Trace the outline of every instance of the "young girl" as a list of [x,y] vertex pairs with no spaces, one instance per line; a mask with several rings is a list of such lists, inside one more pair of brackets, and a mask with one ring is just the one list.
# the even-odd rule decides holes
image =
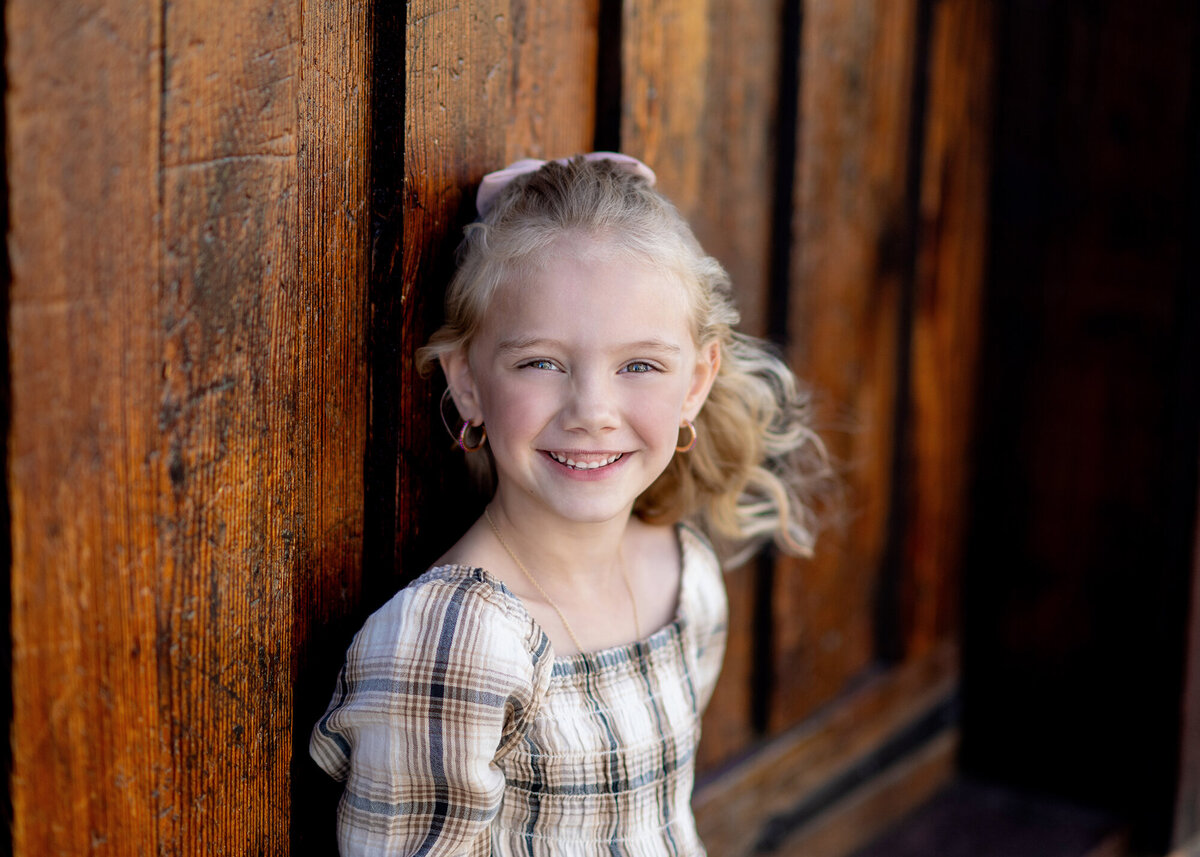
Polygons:
[[757,342],[732,330],[737,318],[727,274],[703,252],[676,210],[655,189],[650,168],[627,156],[599,153],[559,162],[520,162],[485,179],[477,199],[482,219],[469,227],[447,298],[447,321],[418,356],[425,366],[440,362],[460,421],[455,439],[492,498],[482,517],[424,574],[368,619],[349,650],[333,701],[312,734],[311,754],[328,773],[347,782],[337,815],[342,854],[704,855],[689,806],[701,714],[715,684],[724,647],[726,610],[716,544],[726,558],[772,535],[785,550],[809,552],[814,530],[806,490],[821,475],[824,453],[804,422],[803,402],[790,371]]

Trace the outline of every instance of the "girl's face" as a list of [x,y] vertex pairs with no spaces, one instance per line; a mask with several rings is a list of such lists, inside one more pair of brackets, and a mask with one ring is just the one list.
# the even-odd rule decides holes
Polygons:
[[467,353],[448,354],[443,364],[462,417],[485,423],[498,474],[497,498],[510,514],[534,512],[577,522],[601,522],[628,515],[636,498],[662,473],[675,452],[683,419],[695,419],[718,369],[718,343],[701,348],[694,343],[684,288],[675,280],[654,268],[617,257],[592,239],[571,236],[560,240],[543,268],[522,281],[501,285]]

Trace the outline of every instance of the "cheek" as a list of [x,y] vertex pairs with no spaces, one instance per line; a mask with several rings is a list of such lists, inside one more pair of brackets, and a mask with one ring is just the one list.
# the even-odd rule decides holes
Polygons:
[[534,385],[492,383],[481,397],[486,422],[498,432],[509,434],[523,434],[533,430],[544,421],[546,413],[553,408],[545,391]]
[[637,404],[631,408],[631,412],[644,433],[651,434],[659,439],[670,439],[674,446],[674,439],[682,420],[681,414],[683,395],[677,389],[661,390],[657,395],[641,397]]

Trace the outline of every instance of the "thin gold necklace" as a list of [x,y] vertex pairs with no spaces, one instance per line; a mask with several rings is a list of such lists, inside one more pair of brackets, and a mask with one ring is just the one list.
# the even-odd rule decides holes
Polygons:
[[[573,630],[564,613],[521,561],[513,550],[502,536],[498,527],[490,514],[490,509],[485,507],[485,516],[493,532],[501,545],[520,570],[541,596],[557,614],[565,630],[579,652],[583,653],[584,649]],[[640,622],[635,598],[624,563],[620,562],[622,579],[631,603],[635,628],[635,639],[641,641]]]

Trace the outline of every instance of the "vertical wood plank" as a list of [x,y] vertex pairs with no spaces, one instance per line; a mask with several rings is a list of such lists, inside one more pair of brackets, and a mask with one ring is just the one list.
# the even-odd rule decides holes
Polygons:
[[421,379],[411,358],[439,323],[445,284],[452,273],[453,253],[464,225],[475,217],[474,190],[482,175],[522,156],[563,156],[590,149],[594,130],[599,1],[510,3],[503,0],[466,4],[437,0],[420,0],[407,6],[404,138],[404,184],[402,246],[376,250],[377,256],[400,259],[395,284],[399,343],[389,378],[378,379],[402,392],[397,407],[397,553],[407,575],[419,572],[471,523],[461,498],[470,492],[458,460],[452,454],[436,408],[443,381]]
[[991,2],[945,0],[934,6],[929,49],[929,76],[912,321],[910,388],[911,475],[906,504],[906,546],[901,623],[907,656],[921,657],[943,639],[957,635],[967,500],[967,486],[986,256],[995,8]]
[[704,159],[699,156],[704,135],[709,43],[709,0],[633,0],[622,5],[622,66],[621,147],[646,162],[657,172],[659,188],[690,218],[701,206]]
[[[675,0],[640,0],[623,4],[621,149],[645,159],[657,171],[660,187],[679,207],[707,251],[724,263],[732,278],[743,319],[741,329],[759,336],[767,333],[775,157],[774,127],[780,82],[779,27],[783,14],[781,2],[751,3],[741,0],[708,0],[704,3],[686,3]],[[726,581],[730,604],[730,636],[721,679],[705,718],[700,766],[710,768],[745,748],[754,738],[753,695],[761,691],[753,685],[756,675],[754,633],[757,569],[753,563],[727,572]]]
[[872,619],[874,596],[887,543],[896,393],[907,224],[907,184],[917,7],[915,2],[841,2],[810,0],[804,4],[794,230],[795,250],[789,316],[790,357],[796,369],[816,389],[819,428],[846,471],[848,519],[843,530],[828,533],[814,561],[781,560],[777,573],[774,603],[776,696],[771,714],[772,728],[784,729],[832,698],[869,663],[874,653]]
[[11,506],[13,851],[19,855],[78,854],[121,847],[136,853],[157,853],[155,782],[165,764],[158,741],[155,590],[158,549],[152,491],[129,489],[130,480],[150,480],[160,371],[153,334],[139,321],[156,315],[152,285],[158,277],[157,185],[160,11],[157,2],[41,3],[16,0],[5,7],[8,40],[6,51],[11,280],[9,318],[11,390],[7,485]]
[[[13,547],[13,841],[15,853],[277,853],[287,849],[294,665],[293,586],[316,561],[336,576],[357,563],[355,494],[361,445],[360,288],[337,288],[361,279],[363,227],[351,223],[362,204],[362,165],[342,157],[314,177],[305,202],[326,193],[300,224],[297,168],[300,20],[293,6],[261,2],[224,18],[202,3],[161,6],[128,2],[82,5],[11,3],[7,26],[23,35],[9,46],[6,115],[10,134],[12,415],[9,436]],[[295,250],[301,228],[310,236],[302,271]],[[312,76],[304,96],[319,105],[320,80]],[[357,122],[348,101],[346,126],[325,140],[337,139]],[[323,157],[310,147],[306,164],[316,169]],[[340,284],[330,267],[349,265]]]
[[310,731],[328,703],[363,596],[365,471],[369,401],[367,365],[369,243],[373,19],[368,5],[347,0],[307,5],[302,21],[298,116],[298,289],[303,298],[298,309],[298,377],[309,381],[297,389],[295,429],[302,436],[294,468],[302,475],[299,505],[303,518],[293,536],[293,658],[295,681],[291,775],[291,854],[336,853],[334,814],[339,786],[310,760],[307,750]]
[[292,465],[309,442],[307,424],[296,431],[300,337],[306,297],[300,287],[294,243],[298,229],[297,108],[300,19],[294,3],[257,0],[230,17],[201,2],[167,5],[163,24],[164,66],[159,191],[161,201],[162,281],[155,314],[162,366],[152,470],[160,563],[157,582],[158,704],[164,718],[158,737],[169,760],[157,782],[158,845],[168,854],[286,850],[289,825],[288,776],[291,748],[291,573],[296,536],[306,528],[301,502],[306,474]]

